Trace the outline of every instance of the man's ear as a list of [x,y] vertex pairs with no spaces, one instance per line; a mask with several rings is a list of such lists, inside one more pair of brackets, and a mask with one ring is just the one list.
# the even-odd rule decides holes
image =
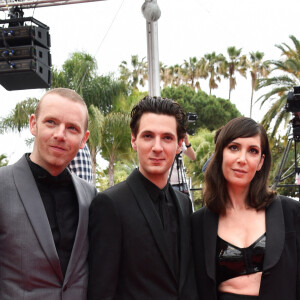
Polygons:
[[176,154],[179,154],[181,151],[182,144],[184,139],[180,139],[178,142],[178,145],[176,150]]
[[136,140],[136,138],[132,132],[131,135],[131,144],[134,151],[137,151]]
[[35,114],[31,114],[31,117],[30,115],[29,121],[30,131],[33,136],[36,136],[37,130],[37,122]]
[[83,138],[81,142],[80,149],[83,149],[88,139],[89,135],[90,132],[88,131],[86,131]]

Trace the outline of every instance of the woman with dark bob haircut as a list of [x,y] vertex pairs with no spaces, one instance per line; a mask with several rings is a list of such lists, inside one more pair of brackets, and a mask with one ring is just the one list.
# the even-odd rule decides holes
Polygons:
[[204,207],[193,214],[192,219],[192,230],[197,284],[201,300],[244,300],[249,299],[272,300],[300,300],[300,203],[287,197],[279,196],[268,188],[268,179],[271,163],[271,155],[267,135],[263,127],[250,118],[240,117],[229,121],[219,132],[216,141],[215,152],[205,172]]

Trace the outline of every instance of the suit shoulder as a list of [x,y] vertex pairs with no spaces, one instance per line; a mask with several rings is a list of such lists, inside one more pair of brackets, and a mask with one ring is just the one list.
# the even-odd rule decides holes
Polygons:
[[93,202],[96,203],[107,200],[114,202],[122,201],[122,200],[126,199],[128,195],[129,189],[125,181],[122,182],[117,184],[97,194],[94,199]]
[[6,166],[0,167],[0,176],[5,175],[6,175],[10,172],[11,172],[12,169],[14,165],[8,165]]
[[186,194],[174,189],[173,190],[180,204],[182,211],[184,215],[191,215],[192,211],[192,203],[190,199]]
[[208,208],[204,206],[204,207],[201,208],[196,211],[192,214],[192,218],[193,220],[197,220],[202,219],[205,214],[209,212],[209,209]]
[[289,197],[280,195],[281,196],[277,196],[273,201],[281,201],[282,207],[284,211],[289,210],[296,210],[298,212],[300,209],[300,202],[297,200],[293,199]]
[[107,189],[100,193],[99,194],[107,195],[108,197],[115,198],[119,198],[119,196],[123,196],[124,198],[124,192],[128,191],[128,189],[129,189],[127,184],[126,181],[123,181]]
[[185,204],[187,204],[191,203],[191,201],[189,197],[184,193],[177,190],[173,189],[179,201]]
[[283,212],[286,222],[288,222],[287,220],[291,221],[292,220],[297,220],[295,221],[299,223],[300,221],[300,202],[297,200],[284,196],[279,196],[277,197],[281,199],[282,208]]

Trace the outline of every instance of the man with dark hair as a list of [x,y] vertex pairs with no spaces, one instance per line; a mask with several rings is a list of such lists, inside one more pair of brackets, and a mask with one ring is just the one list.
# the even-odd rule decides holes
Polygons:
[[89,135],[87,128],[88,120],[87,108],[82,98],[75,92],[69,89],[60,88],[49,91],[42,97],[34,114],[30,116],[30,130],[35,138],[32,152],[26,154],[15,164],[0,168],[0,294],[0,300],[24,299],[31,300],[43,299],[48,300],[86,300],[88,273],[87,257],[88,249],[88,212],[89,204],[96,194],[96,189],[85,181],[70,173],[67,167],[78,151],[84,147]]
[[184,194],[176,191],[167,183],[169,171],[176,155],[180,150],[186,131],[186,117],[184,112],[178,104],[172,100],[147,96],[134,107],[131,114],[131,143],[138,156],[139,168],[133,171],[125,181],[99,194],[92,202],[90,209],[90,243],[89,264],[90,270],[88,294],[88,300],[97,300],[101,299],[112,300],[198,300],[195,286],[190,235],[190,215],[192,211],[190,199]]

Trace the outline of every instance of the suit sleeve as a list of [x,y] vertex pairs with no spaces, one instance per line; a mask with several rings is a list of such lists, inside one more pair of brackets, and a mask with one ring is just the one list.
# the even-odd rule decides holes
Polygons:
[[295,223],[297,238],[297,288],[297,300],[300,300],[300,207],[298,207],[298,211],[296,217],[296,225]]
[[106,194],[101,193],[96,196],[90,207],[89,232],[90,249],[89,254],[89,275],[88,296],[88,300],[111,300],[115,299],[116,291],[118,282],[121,247],[121,241],[122,237],[120,219],[113,202]]
[[194,259],[195,266],[196,284],[200,300],[217,299],[214,297],[215,285],[209,279],[207,275],[205,261],[204,245],[203,232],[203,221],[204,209],[200,209],[192,215],[192,239]]

